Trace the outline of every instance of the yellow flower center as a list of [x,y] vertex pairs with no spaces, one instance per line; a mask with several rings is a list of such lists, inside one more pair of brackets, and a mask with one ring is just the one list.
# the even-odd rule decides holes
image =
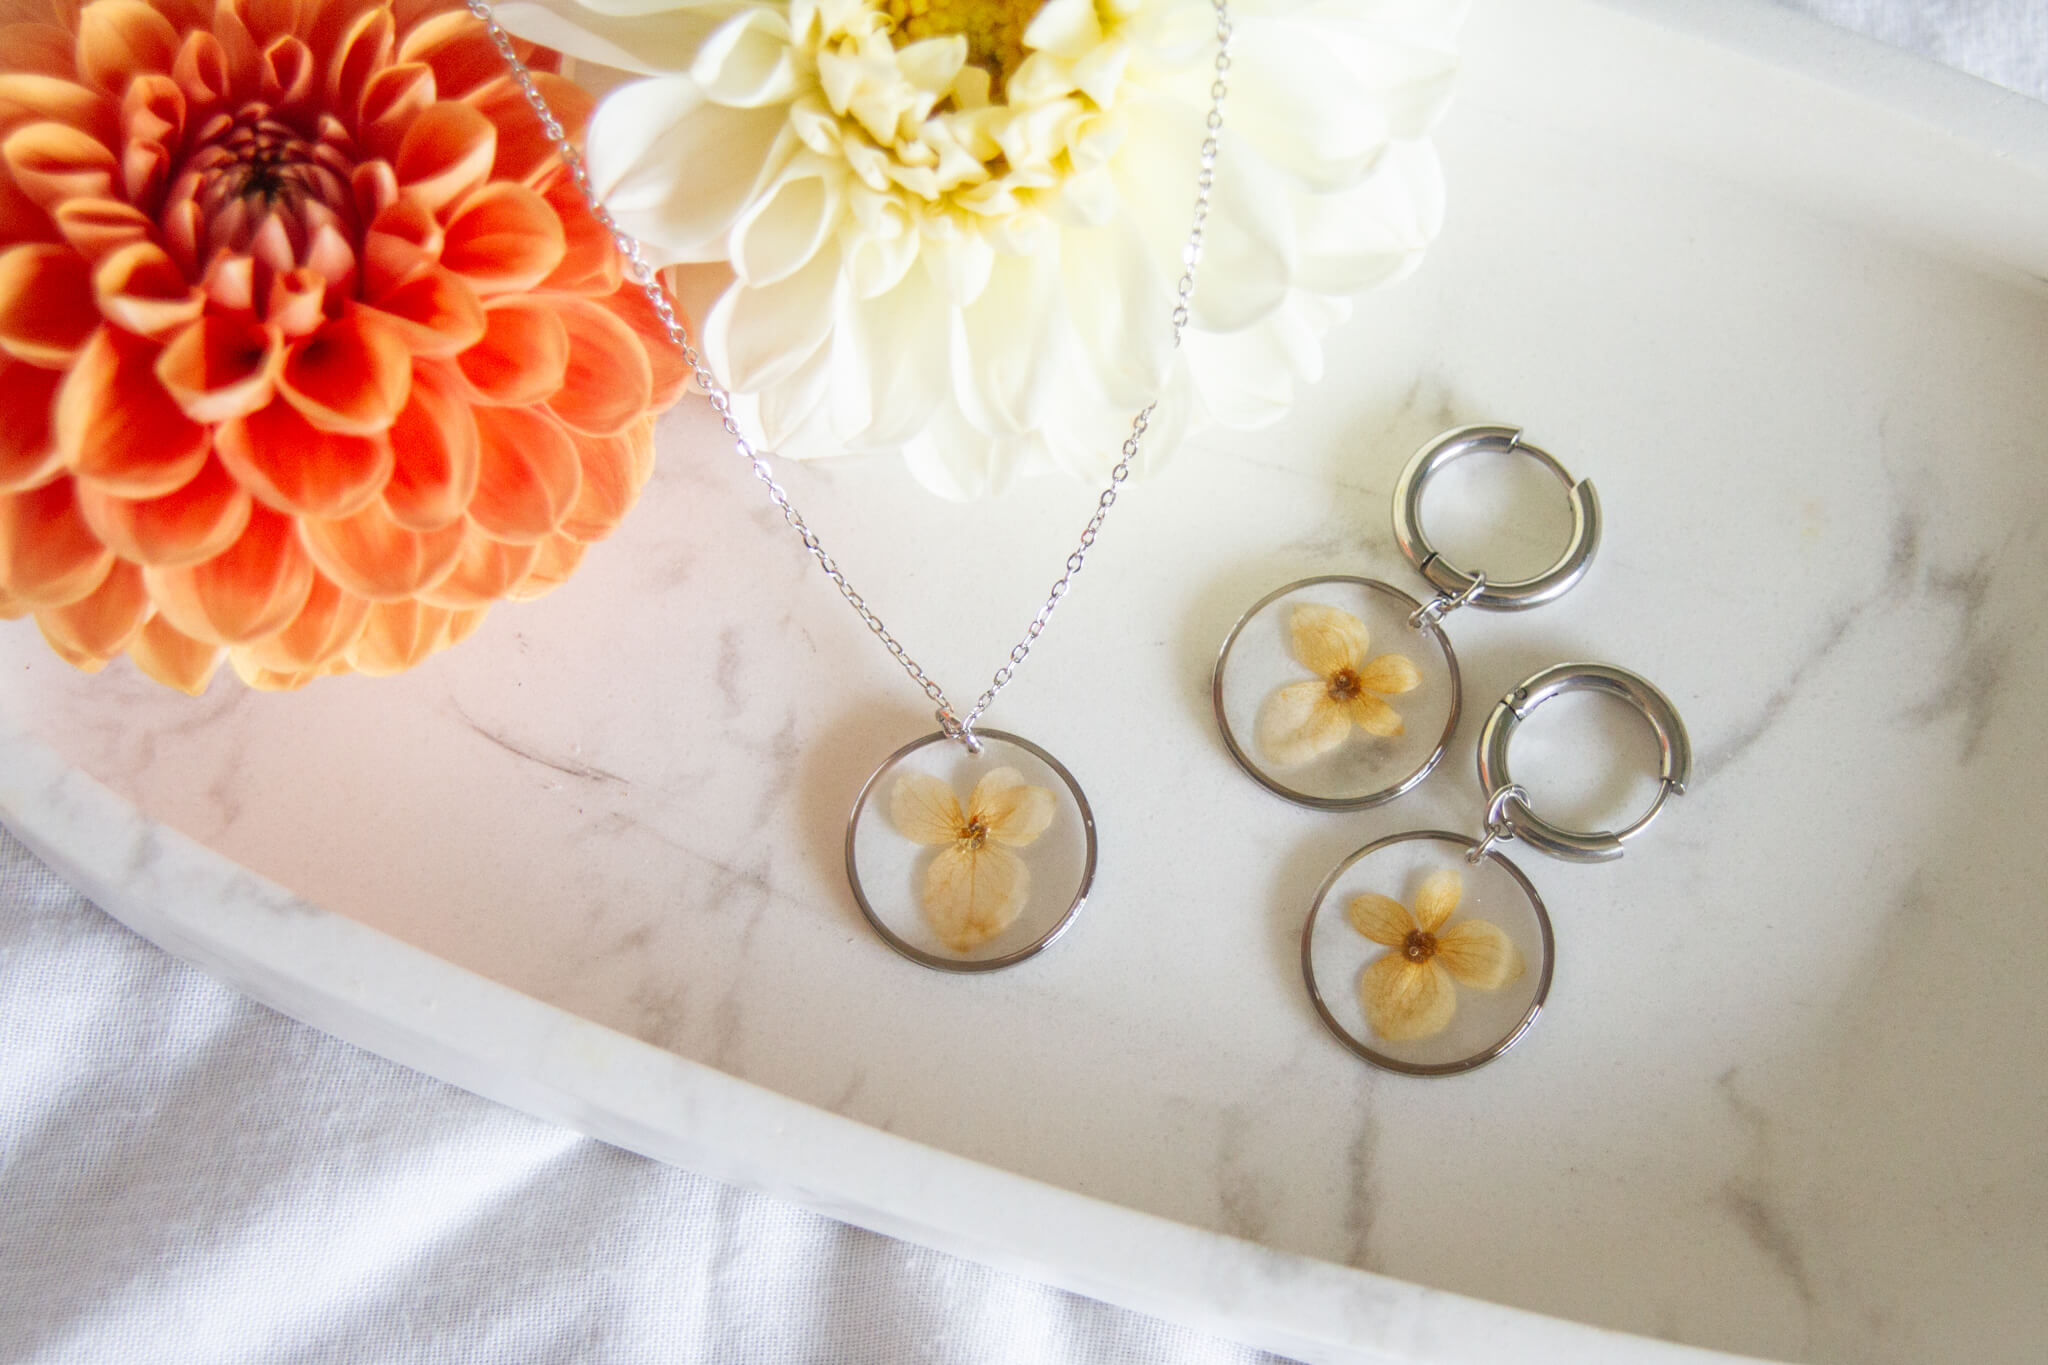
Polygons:
[[1328,694],[1331,699],[1342,702],[1351,700],[1359,696],[1364,689],[1358,673],[1353,669],[1347,667],[1338,669],[1328,680]]
[[1411,962],[1419,964],[1429,961],[1437,952],[1437,941],[1434,935],[1419,929],[1409,932],[1401,950],[1405,958]]
[[987,823],[979,817],[971,820],[962,830],[959,839],[960,844],[969,851],[979,851],[986,842],[988,831]]
[[1027,54],[1022,37],[1044,0],[883,0],[883,8],[893,23],[892,40],[899,49],[919,40],[955,34],[965,37],[968,45],[968,61],[989,73],[993,91],[998,94]]

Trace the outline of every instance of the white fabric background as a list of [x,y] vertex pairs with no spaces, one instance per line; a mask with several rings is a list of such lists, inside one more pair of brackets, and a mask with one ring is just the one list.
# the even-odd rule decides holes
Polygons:
[[[854,1228],[605,1146],[423,1077],[256,1006],[104,917],[0,831],[0,1361],[530,1361],[670,1360],[736,1362],[1249,1362],[1273,1357]],[[2048,99],[2048,0],[1778,0],[2000,82]]]

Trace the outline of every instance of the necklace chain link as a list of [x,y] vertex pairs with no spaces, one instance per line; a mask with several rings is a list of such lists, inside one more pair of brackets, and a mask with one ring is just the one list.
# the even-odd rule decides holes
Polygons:
[[[667,337],[675,345],[742,458],[818,566],[888,652],[936,706],[939,725],[947,736],[979,751],[973,728],[1025,661],[1086,559],[1138,456],[1158,401],[1138,411],[1095,508],[1045,601],[965,717],[958,716],[940,684],[926,672],[851,583],[802,516],[760,452],[739,429],[730,393],[716,380],[677,313],[640,241],[618,225],[594,184],[583,159],[496,16],[493,0],[466,0],[470,12],[485,25],[490,38],[596,220],[609,233],[636,283],[646,294]],[[1183,271],[1176,285],[1171,321],[1174,345],[1178,347],[1188,324],[1197,268],[1203,252],[1228,85],[1232,31],[1228,0],[1210,0],[1216,16],[1216,52],[1190,232],[1182,253]]]

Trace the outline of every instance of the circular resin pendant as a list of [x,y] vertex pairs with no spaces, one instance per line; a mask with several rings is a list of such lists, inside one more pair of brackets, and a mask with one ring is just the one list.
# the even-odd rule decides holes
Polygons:
[[1030,958],[1063,934],[1085,902],[1097,859],[1091,807],[1069,771],[1041,748],[1008,732],[977,730],[979,754],[937,732],[909,743],[885,760],[862,788],[849,821],[844,854],[851,890],[874,930],[898,953],[930,968],[967,973],[1000,969]]
[[1481,1066],[1510,1048],[1536,1020],[1551,981],[1554,948],[1551,926],[1541,899],[1521,871],[1496,852],[1467,863],[1476,841],[1446,831],[1417,831],[1383,838],[1351,855],[1324,881],[1304,929],[1301,960],[1308,990],[1322,1020],[1347,1048],[1373,1065],[1418,1076],[1454,1074]]
[[1219,655],[1212,682],[1212,704],[1226,744],[1239,765],[1268,789],[1298,804],[1325,809],[1358,809],[1392,800],[1423,780],[1443,756],[1459,716],[1459,678],[1455,656],[1439,624],[1410,624],[1423,604],[1388,584],[1356,576],[1329,575],[1292,582],[1261,599],[1235,624]]

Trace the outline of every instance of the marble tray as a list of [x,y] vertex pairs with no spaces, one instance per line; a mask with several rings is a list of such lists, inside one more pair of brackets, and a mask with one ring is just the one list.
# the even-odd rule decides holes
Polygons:
[[[1443,136],[1455,212],[1428,266],[1331,337],[1329,374],[1279,430],[1203,440],[1125,500],[1061,617],[993,719],[1058,753],[1091,794],[1103,844],[1095,896],[1072,933],[1031,963],[989,978],[944,977],[902,961],[867,933],[839,873],[842,821],[862,778],[929,718],[692,411],[674,417],[644,506],[562,592],[495,616],[471,644],[406,678],[256,696],[224,680],[198,701],[57,664],[26,625],[0,630],[0,818],[116,916],[284,1011],[451,1081],[643,1152],[1090,1293],[1316,1360],[1657,1362],[1731,1351],[1816,1360],[2039,1359],[2048,1342],[2046,937],[2035,927],[2048,856],[2038,825],[2048,683],[2039,589],[2048,561],[2048,110],[1753,5],[1496,0],[1475,7],[1463,97]],[[1300,985],[1295,945],[1309,896],[1345,852],[1397,829],[1474,823],[1473,741],[1491,698],[1542,664],[1578,655],[1626,664],[1658,681],[1686,713],[1700,754],[1695,787],[1621,863],[1584,868],[1518,853],[1556,919],[1557,973],[1542,1020],[1503,1060],[1434,1082],[1370,1072],[1321,1030]],[[1235,770],[1208,716],[1208,668],[1236,613],[1284,579],[1334,569],[1405,579],[1388,534],[1388,489],[1405,456],[1441,427],[1514,420],[1600,486],[1608,537],[1589,581],[1558,605],[1522,616],[1453,618],[1470,698],[1452,759],[1415,794],[1381,811],[1324,815],[1283,804]],[[970,693],[1031,611],[1093,494],[1050,482],[993,507],[941,507],[885,462],[790,471],[791,489],[884,613],[942,678]],[[1519,765],[1582,817],[1627,805],[1644,741],[1595,703],[1562,711]],[[1510,515],[1476,496],[1456,531],[1539,559],[1555,514]]]

